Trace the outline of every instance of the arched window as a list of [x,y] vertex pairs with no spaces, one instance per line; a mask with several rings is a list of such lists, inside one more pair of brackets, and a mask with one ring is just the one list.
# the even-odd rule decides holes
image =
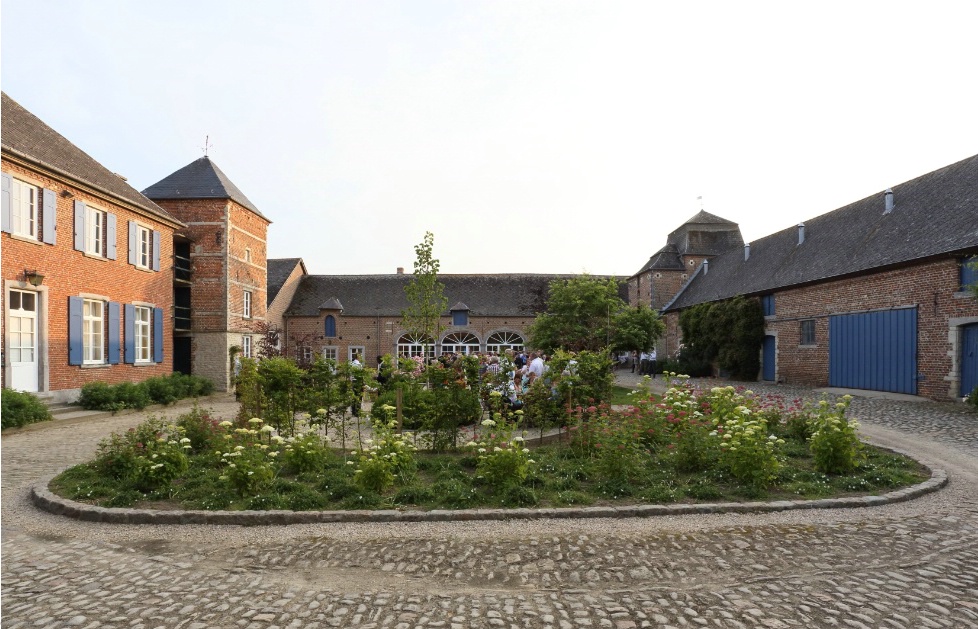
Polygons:
[[464,354],[478,353],[480,347],[480,341],[475,335],[465,332],[457,332],[446,335],[441,344],[441,353],[445,354],[457,352]]
[[433,341],[430,337],[420,336],[405,334],[398,339],[397,346],[397,352],[398,356],[412,357],[423,353],[427,358],[433,358],[435,354],[435,345]]
[[507,349],[522,350],[524,347],[525,340],[520,334],[513,332],[495,332],[488,337],[486,345],[486,351],[499,353]]
[[327,315],[325,319],[325,337],[330,338],[334,338],[337,336],[336,331],[336,321],[334,315]]

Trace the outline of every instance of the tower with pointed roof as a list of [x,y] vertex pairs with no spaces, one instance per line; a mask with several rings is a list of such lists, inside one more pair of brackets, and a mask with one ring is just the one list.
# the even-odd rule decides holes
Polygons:
[[629,279],[629,301],[633,304],[646,304],[657,310],[666,305],[692,275],[699,264],[732,248],[743,247],[744,243],[738,224],[702,210],[668,235],[666,245],[652,255],[645,265]]
[[233,375],[232,348],[238,348],[243,356],[254,356],[266,317],[267,269],[267,230],[270,222],[210,158],[205,156],[180,169],[144,190],[143,194],[187,225],[175,238],[174,249],[175,264],[174,295],[175,308],[174,355],[175,369],[213,379],[219,390],[228,390]]

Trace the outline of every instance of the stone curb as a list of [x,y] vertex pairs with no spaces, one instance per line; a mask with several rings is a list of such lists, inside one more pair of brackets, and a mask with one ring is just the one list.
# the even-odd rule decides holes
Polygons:
[[877,496],[870,496],[791,501],[657,505],[634,505],[617,507],[486,509],[411,511],[383,510],[361,511],[209,511],[149,510],[99,507],[76,502],[56,496],[47,487],[53,476],[43,479],[31,487],[31,500],[39,508],[50,513],[85,521],[118,524],[185,525],[224,525],[261,526],[317,523],[422,522],[549,519],[648,517],[696,514],[739,513],[762,513],[797,510],[874,507],[906,501],[934,492],[948,484],[946,470],[931,468],[931,478],[919,484]]

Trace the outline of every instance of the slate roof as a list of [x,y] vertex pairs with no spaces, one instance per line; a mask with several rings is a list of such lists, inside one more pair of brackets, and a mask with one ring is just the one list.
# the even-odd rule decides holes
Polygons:
[[267,259],[267,305],[271,304],[297,265],[301,265],[304,274],[305,270],[304,261],[300,258],[285,258],[281,259]]
[[978,159],[977,155],[893,187],[894,209],[884,215],[884,195],[882,191],[851,204],[806,221],[804,243],[798,245],[798,228],[794,226],[751,243],[750,258],[745,262],[742,246],[710,260],[708,273],[698,272],[664,310],[672,310],[740,295],[761,294],[783,288],[896,266],[934,257],[978,250]]
[[652,256],[641,269],[631,276],[634,277],[650,270],[684,270],[681,255],[701,255],[714,256],[730,249],[743,246],[743,240],[737,223],[702,210],[668,235],[666,245]]
[[231,199],[250,210],[263,219],[268,220],[257,208],[207,155],[198,159],[145,189],[142,193],[152,199]]
[[115,174],[54,130],[3,92],[0,98],[0,118],[2,122],[2,137],[0,143],[4,152],[57,174],[65,176],[109,196],[126,202],[156,217],[178,226],[184,225],[165,210],[133,188],[120,176]]
[[[344,306],[344,316],[374,316],[397,317],[409,306],[404,289],[413,277],[410,273],[385,275],[309,275],[302,278],[291,303],[285,314],[289,316],[319,316],[320,305],[330,298],[337,298]],[[550,281],[557,279],[571,279],[574,275],[525,274],[471,275],[439,274],[438,279],[445,287],[444,293],[449,304],[461,301],[468,305],[470,316],[534,316],[544,309]],[[627,286],[625,277],[616,277],[620,284],[619,295],[627,301]],[[449,316],[447,308],[443,315]]]

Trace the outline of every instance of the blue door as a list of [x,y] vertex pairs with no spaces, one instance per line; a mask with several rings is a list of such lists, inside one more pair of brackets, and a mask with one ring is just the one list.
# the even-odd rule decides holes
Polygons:
[[917,308],[902,309],[831,316],[829,330],[829,386],[862,389],[912,394],[917,393]]
[[772,335],[765,335],[763,343],[763,352],[762,357],[763,361],[762,376],[763,380],[768,381],[774,381],[776,376],[776,337]]
[[978,385],[978,324],[973,324],[963,327],[961,363],[961,390],[960,395],[963,397],[968,396]]

